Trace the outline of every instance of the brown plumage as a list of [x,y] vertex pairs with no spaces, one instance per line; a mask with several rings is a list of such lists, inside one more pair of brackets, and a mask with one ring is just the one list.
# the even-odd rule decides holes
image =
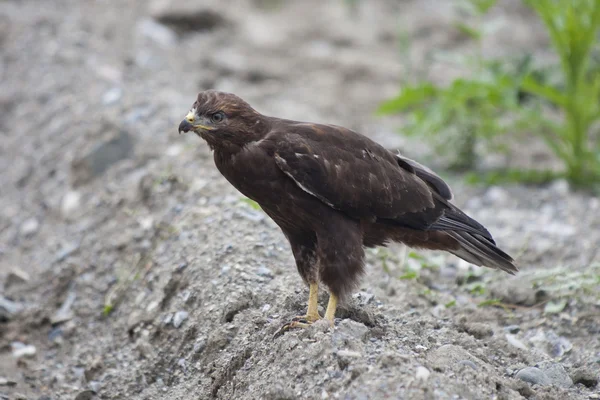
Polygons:
[[[439,176],[421,164],[390,151],[365,136],[339,126],[300,122],[264,116],[234,94],[211,91],[200,92],[190,112],[178,127],[180,132],[193,131],[207,142],[214,151],[215,164],[224,177],[243,194],[257,202],[282,230],[290,243],[300,276],[311,285],[311,296],[320,281],[328,287],[332,295],[326,316],[332,322],[337,298],[343,298],[354,289],[364,269],[364,248],[383,245],[391,241],[401,242],[413,247],[448,251],[473,264],[495,268],[514,274],[517,270],[512,258],[497,247],[490,233],[481,225],[450,203],[452,196],[450,188]],[[310,297],[308,314],[303,318],[310,323],[319,317],[316,313],[316,298]]]

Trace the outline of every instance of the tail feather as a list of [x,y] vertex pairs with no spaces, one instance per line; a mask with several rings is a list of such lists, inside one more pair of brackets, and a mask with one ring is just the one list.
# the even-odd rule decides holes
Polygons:
[[455,239],[461,247],[457,249],[448,250],[460,258],[479,266],[483,266],[502,270],[513,275],[518,271],[513,259],[507,254],[496,246],[493,242],[483,236],[464,231],[446,231],[445,233]]

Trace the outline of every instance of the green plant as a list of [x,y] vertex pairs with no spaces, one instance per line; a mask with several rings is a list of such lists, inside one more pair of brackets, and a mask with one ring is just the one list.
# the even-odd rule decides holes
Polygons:
[[[449,168],[468,169],[475,167],[479,149],[508,151],[507,145],[511,138],[505,134],[533,133],[540,136],[551,150],[564,164],[563,172],[539,170],[528,171],[512,168],[492,172],[485,175],[472,174],[467,178],[472,182],[498,183],[510,181],[541,183],[563,176],[576,185],[589,185],[600,181],[600,141],[596,129],[600,121],[600,71],[598,67],[597,36],[600,25],[600,2],[596,0],[522,0],[538,13],[550,34],[553,46],[561,60],[557,83],[551,80],[553,68],[535,69],[531,55],[525,55],[514,60],[484,60],[481,49],[482,39],[489,32],[480,27],[481,18],[496,2],[492,0],[469,0],[462,3],[471,16],[475,16],[480,24],[456,23],[455,27],[479,46],[474,58],[449,58],[472,72],[468,78],[457,78],[447,86],[441,87],[425,80],[414,83],[404,80],[399,95],[381,104],[378,114],[406,113],[409,120],[403,131],[407,134],[425,137],[433,144],[437,154],[451,157]],[[548,116],[548,105],[560,112],[553,112],[552,118]]]
[[590,60],[596,44],[598,31],[600,27],[600,2],[596,0],[523,0],[537,13],[544,23],[551,39],[552,44],[559,57],[564,83],[562,88],[540,82],[534,75],[528,75],[523,82],[523,90],[542,98],[561,110],[564,117],[563,123],[555,124],[543,120],[539,132],[552,150],[564,163],[567,180],[575,184],[581,186],[600,181],[600,144],[597,137],[593,138],[594,125],[600,121],[600,75],[595,67],[590,65]]
[[497,150],[503,150],[503,145],[493,139],[515,128],[515,124],[524,122],[502,117],[519,109],[519,98],[518,93],[521,79],[527,74],[530,66],[530,58],[524,57],[511,64],[501,62],[494,60],[484,60],[482,41],[483,37],[491,32],[487,25],[481,24],[481,18],[495,4],[496,0],[470,0],[462,3],[464,11],[479,21],[476,25],[463,22],[454,23],[456,28],[477,44],[477,50],[474,57],[444,57],[445,60],[457,64],[462,68],[471,72],[470,78],[459,78],[443,88],[423,79],[415,84],[405,81],[399,95],[383,103],[378,110],[379,114],[408,113],[409,120],[403,131],[409,135],[425,137],[433,144],[437,153],[450,157],[450,169],[461,170],[472,168],[477,160],[477,148],[480,143]]

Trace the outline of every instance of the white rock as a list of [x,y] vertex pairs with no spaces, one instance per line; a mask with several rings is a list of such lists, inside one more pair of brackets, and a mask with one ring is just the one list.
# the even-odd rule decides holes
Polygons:
[[179,311],[174,315],[173,320],[173,325],[175,328],[179,328],[182,324],[188,317],[189,313],[185,311]]
[[77,191],[68,191],[64,196],[62,200],[61,206],[61,210],[64,216],[67,217],[69,216],[80,207],[81,201],[81,194]]
[[27,345],[23,343],[19,342],[14,342],[11,344],[12,350],[12,354],[14,358],[29,357],[33,357],[36,353],[36,347],[32,345]]
[[522,342],[514,335],[510,334],[506,334],[505,336],[508,342],[508,343],[517,348],[524,350],[529,350],[527,346]]
[[424,382],[428,379],[430,375],[430,371],[426,368],[422,366],[418,366],[417,369],[415,377],[418,381]]
[[22,236],[27,236],[25,237],[31,236],[37,232],[39,228],[39,221],[35,218],[33,217],[28,219],[23,222],[20,228],[20,232]]
[[102,99],[103,104],[106,105],[110,105],[114,104],[120,100],[122,96],[123,92],[123,90],[119,87],[114,87],[109,90],[103,94]]

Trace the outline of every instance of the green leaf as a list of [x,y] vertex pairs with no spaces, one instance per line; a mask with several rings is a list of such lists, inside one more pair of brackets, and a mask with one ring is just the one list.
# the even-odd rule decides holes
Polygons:
[[498,299],[487,299],[489,300],[485,300],[479,303],[478,303],[477,307],[486,307],[500,305],[503,303]]
[[405,280],[412,280],[418,278],[418,273],[415,271],[409,271],[404,274],[398,277],[398,279]]
[[456,300],[454,299],[450,301],[445,304],[445,308],[450,308],[455,306],[456,304]]
[[454,23],[454,27],[457,29],[466,36],[474,40],[480,40],[482,36],[482,33],[478,30],[466,24],[461,22],[456,22],[458,23]]
[[490,8],[496,4],[497,0],[471,0],[471,1],[475,6],[479,14],[484,14],[488,12]]
[[564,107],[566,103],[566,98],[561,92],[554,88],[550,86],[545,85],[538,83],[532,75],[528,75],[523,78],[522,85],[522,89],[527,92],[541,97],[554,104]]
[[261,208],[259,204],[253,200],[252,200],[248,198],[242,198],[241,201],[249,205],[250,205],[250,207],[256,210],[261,210]]
[[568,302],[565,298],[560,300],[554,301],[550,301],[545,305],[544,309],[544,313],[547,314],[557,314],[563,311],[566,306]]
[[407,108],[420,105],[431,99],[438,94],[438,89],[432,83],[425,83],[418,86],[404,88],[398,96],[392,99],[386,101],[381,104],[377,111],[378,114],[390,114],[406,110]]
[[107,305],[104,305],[102,314],[105,316],[107,316],[114,310],[114,306],[110,304],[105,304]]

